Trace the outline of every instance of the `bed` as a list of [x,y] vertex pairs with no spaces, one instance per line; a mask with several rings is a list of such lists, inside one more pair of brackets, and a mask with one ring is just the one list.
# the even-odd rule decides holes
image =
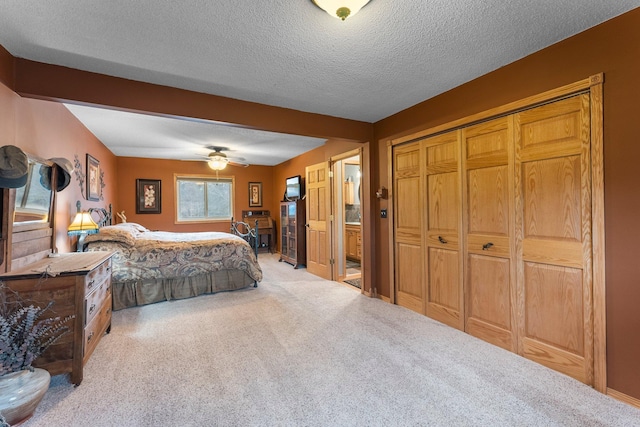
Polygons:
[[232,223],[231,229],[241,235],[219,232],[179,233],[149,230],[139,224],[130,222],[113,225],[102,225],[97,233],[86,237],[86,251],[113,251],[112,283],[113,305],[114,310],[169,300],[187,298],[200,295],[255,286],[262,280],[262,271],[257,259],[257,253],[247,241],[254,241],[256,230],[244,223]]

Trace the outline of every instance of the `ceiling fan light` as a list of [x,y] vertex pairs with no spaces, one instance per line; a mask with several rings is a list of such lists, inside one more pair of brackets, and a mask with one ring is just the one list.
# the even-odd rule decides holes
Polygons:
[[225,157],[227,156],[216,155],[212,155],[214,156],[210,156],[210,158],[208,162],[208,166],[212,169],[217,171],[225,169],[226,166],[229,160]]
[[324,10],[330,15],[343,21],[348,17],[355,15],[359,10],[367,4],[371,0],[312,0],[317,6]]

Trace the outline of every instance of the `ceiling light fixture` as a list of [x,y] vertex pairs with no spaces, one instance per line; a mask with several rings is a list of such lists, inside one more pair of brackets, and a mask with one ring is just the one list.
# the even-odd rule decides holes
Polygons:
[[320,8],[326,11],[328,14],[344,21],[348,17],[355,15],[359,10],[367,4],[371,0],[310,0]]
[[219,171],[225,169],[229,161],[227,158],[226,154],[219,152],[214,152],[209,155],[208,166],[215,171]]

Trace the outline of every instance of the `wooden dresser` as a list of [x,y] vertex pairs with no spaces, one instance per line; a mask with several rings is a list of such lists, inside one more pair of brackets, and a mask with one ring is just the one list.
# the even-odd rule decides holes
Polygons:
[[35,362],[34,366],[46,369],[53,375],[70,372],[72,384],[79,385],[83,378],[83,368],[104,333],[109,333],[111,326],[112,298],[111,289],[111,252],[83,252],[78,253],[59,254],[55,257],[46,258],[13,271],[0,275],[0,279],[11,289],[20,294],[21,298],[31,301],[36,305],[43,307],[53,300],[53,316],[65,317],[71,315],[76,316],[69,324],[71,331],[53,345]]

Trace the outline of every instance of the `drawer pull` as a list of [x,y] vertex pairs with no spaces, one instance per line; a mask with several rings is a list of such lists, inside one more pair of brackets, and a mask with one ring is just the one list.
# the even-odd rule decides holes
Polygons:
[[443,236],[438,236],[438,239],[441,243],[446,244],[449,242],[442,237]]
[[94,336],[94,331],[92,331],[89,335],[87,339],[87,343],[89,343],[91,341]]
[[493,246],[494,244],[490,242],[487,243],[482,246],[482,250],[487,250]]
[[90,288],[94,285],[95,281],[95,279],[92,279],[92,280],[88,282],[87,287]]
[[89,314],[92,314],[96,307],[95,303],[94,305],[93,303],[89,309]]

